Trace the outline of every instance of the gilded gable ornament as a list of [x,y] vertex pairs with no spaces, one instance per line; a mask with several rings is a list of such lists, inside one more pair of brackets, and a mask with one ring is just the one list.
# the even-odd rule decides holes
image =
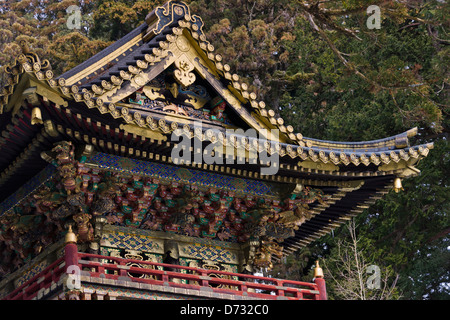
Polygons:
[[176,44],[178,48],[179,49],[184,52],[186,52],[190,50],[191,46],[188,40],[183,36],[178,36],[176,40]]
[[155,13],[158,18],[158,22],[156,26],[153,30],[154,34],[159,34],[163,28],[172,23],[176,18],[180,18],[186,16],[190,16],[189,8],[184,2],[180,2],[170,1],[165,8],[165,6],[157,7]]
[[184,2],[178,1],[171,1],[162,7],[156,7],[155,14],[158,20],[155,27],[152,31],[156,34],[159,34],[165,27],[169,25],[176,20],[184,19],[184,21],[190,21],[193,25],[193,30],[204,36],[202,28],[204,24],[200,16],[196,15],[191,16],[189,7]]
[[180,58],[175,61],[175,65],[177,69],[174,72],[175,79],[183,86],[186,87],[192,84],[193,84],[196,79],[195,75],[192,71],[194,70],[194,66],[184,54]]

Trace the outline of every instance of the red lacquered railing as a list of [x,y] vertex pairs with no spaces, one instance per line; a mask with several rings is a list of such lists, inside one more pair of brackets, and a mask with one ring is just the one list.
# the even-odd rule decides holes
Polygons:
[[[130,281],[174,287],[199,290],[202,287],[209,287],[213,292],[240,295],[246,295],[250,297],[270,299],[277,299],[282,296],[288,299],[310,299],[315,300],[319,299],[319,289],[316,283],[312,283],[287,280],[244,274],[168,264],[137,260],[83,253],[79,253],[79,265],[82,270],[89,270],[90,277],[100,277],[101,273],[107,279],[119,279],[119,277],[128,277]],[[175,271],[164,271],[168,268],[177,270]],[[91,259],[109,261],[105,262],[94,261]],[[145,279],[140,276],[147,276]]]
[[282,297],[291,300],[321,300],[326,299],[326,291],[324,279],[316,278],[314,283],[280,279],[259,276],[176,265],[106,256],[77,252],[77,245],[69,242],[65,247],[65,256],[58,259],[41,272],[30,279],[7,295],[3,300],[30,300],[37,296],[38,292],[43,289],[47,289],[53,284],[58,282],[62,274],[71,266],[79,267],[79,271],[83,270],[83,275],[94,278],[99,277],[115,280],[126,280],[134,282],[196,290],[205,290],[220,293],[267,299],[278,299]]
[[46,289],[50,287],[52,283],[56,283],[60,279],[61,275],[65,272],[65,268],[63,267],[64,257],[61,257],[54,262],[48,266],[42,271],[28,280],[20,286],[8,294],[3,300],[30,300],[34,298],[38,293],[42,289]]

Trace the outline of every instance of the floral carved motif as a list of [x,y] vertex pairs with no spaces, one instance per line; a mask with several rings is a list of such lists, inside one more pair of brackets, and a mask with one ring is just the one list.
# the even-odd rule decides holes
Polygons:
[[194,73],[192,71],[194,70],[194,66],[184,54],[180,58],[175,61],[175,64],[176,68],[174,72],[175,79],[179,82],[182,86],[187,87],[195,82],[196,78]]

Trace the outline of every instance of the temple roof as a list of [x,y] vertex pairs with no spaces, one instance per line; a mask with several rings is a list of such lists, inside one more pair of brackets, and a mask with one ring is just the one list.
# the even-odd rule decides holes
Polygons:
[[[10,82],[0,93],[0,193],[2,202],[49,165],[46,153],[59,141],[73,141],[81,150],[91,145],[96,152],[143,161],[150,161],[238,177],[282,184],[294,191],[299,184],[321,189],[329,196],[325,202],[311,206],[313,216],[296,230],[295,236],[284,241],[285,251],[293,251],[326,233],[358,213],[392,189],[394,179],[415,176],[420,172],[413,165],[426,156],[434,144],[410,145],[410,140],[417,132],[417,128],[388,138],[358,142],[335,142],[305,137],[280,117],[252,92],[240,76],[234,73],[206,38],[201,18],[191,13],[189,7],[182,2],[171,1],[148,14],[144,23],[121,39],[76,67],[59,76],[55,77],[47,60],[42,60],[31,51],[25,50],[7,70]],[[239,150],[245,150],[240,163],[207,164],[191,161],[180,162],[170,156],[176,144],[170,137],[177,129],[183,137],[206,144],[219,141],[223,146],[233,149],[235,160],[239,158]],[[261,169],[267,164],[250,162],[252,153],[258,155],[263,152],[279,156],[279,169],[276,175],[261,175]],[[226,107],[219,116],[215,113],[214,99],[224,100]],[[257,137],[247,137],[244,131],[252,129],[258,133]],[[242,129],[241,133],[226,135],[228,129]],[[278,137],[267,133],[275,129],[279,130]],[[199,121],[203,126],[199,129],[196,125]],[[223,159],[230,155],[223,154]]]

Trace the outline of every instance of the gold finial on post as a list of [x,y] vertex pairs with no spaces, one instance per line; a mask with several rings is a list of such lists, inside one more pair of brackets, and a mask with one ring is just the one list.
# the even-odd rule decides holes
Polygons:
[[316,266],[314,270],[314,278],[323,278],[324,276],[322,268],[319,266],[319,262],[317,259],[316,264]]
[[316,266],[314,270],[314,282],[317,286],[318,294],[316,295],[316,299],[321,300],[327,300],[327,296],[326,287],[324,276],[322,268],[320,268],[318,259],[316,262]]
[[77,238],[75,234],[72,230],[72,225],[69,225],[67,235],[66,233],[65,240],[65,244],[72,243],[77,243]]

